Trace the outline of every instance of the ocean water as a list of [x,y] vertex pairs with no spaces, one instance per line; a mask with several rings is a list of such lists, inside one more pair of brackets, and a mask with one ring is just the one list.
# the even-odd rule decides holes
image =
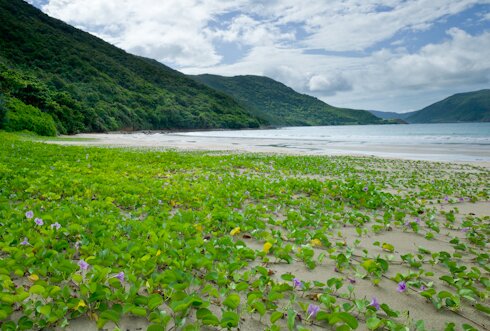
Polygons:
[[490,123],[451,123],[445,124],[377,125],[290,127],[268,130],[205,131],[197,132],[178,133],[179,136],[210,144],[220,146],[224,149],[237,149],[246,151],[289,152],[298,154],[331,155],[340,154],[369,155],[419,160],[479,162],[490,162]]
[[294,127],[266,130],[209,131],[184,133],[181,135],[200,137],[236,138],[275,139],[301,141],[301,140],[348,144],[401,145],[414,146],[432,144],[437,145],[472,145],[487,146],[490,150],[490,123],[450,123],[446,124],[421,124],[399,125],[360,125],[338,126]]

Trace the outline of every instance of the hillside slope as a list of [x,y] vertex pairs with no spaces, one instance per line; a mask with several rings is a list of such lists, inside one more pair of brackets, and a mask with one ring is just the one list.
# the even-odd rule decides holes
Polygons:
[[405,119],[411,123],[439,123],[462,122],[490,122],[490,89],[486,89],[479,91],[455,94],[441,101],[435,103],[418,111]]
[[382,119],[388,119],[386,120],[395,119],[401,119],[403,120],[410,116],[414,114],[415,112],[398,113],[394,112],[389,112],[379,111],[369,110],[369,112],[378,117]]
[[83,131],[102,131],[122,129],[207,128],[230,128],[257,127],[261,122],[232,98],[214,90],[156,61],[129,54],[100,39],[48,16],[22,0],[0,0],[0,99],[18,99],[26,105],[36,107],[53,118],[59,133],[73,133]]
[[255,115],[266,119],[273,125],[285,126],[355,124],[367,124],[380,123],[381,120],[367,111],[339,108],[331,106],[318,99],[311,96],[299,93],[281,83],[266,77],[249,75],[243,76],[227,77],[215,75],[205,74],[191,77],[209,86],[232,96],[251,109]]

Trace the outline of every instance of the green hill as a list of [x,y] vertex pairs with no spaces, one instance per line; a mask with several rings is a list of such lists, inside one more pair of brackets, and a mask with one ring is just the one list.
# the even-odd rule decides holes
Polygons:
[[[0,122],[6,127],[33,120],[41,121],[40,126],[50,126],[49,117],[53,119],[59,133],[73,133],[83,131],[102,131],[124,129],[208,128],[231,128],[258,127],[261,121],[253,116],[232,98],[197,82],[178,72],[156,61],[129,54],[100,39],[48,16],[22,0],[0,0],[0,117]],[[43,114],[33,114],[29,106],[39,109]]]
[[382,119],[390,120],[393,119],[398,119],[403,120],[415,113],[415,112],[398,113],[394,112],[389,112],[379,111],[369,110],[369,112],[378,117]]
[[312,96],[301,94],[281,83],[266,77],[248,75],[244,76],[226,77],[216,75],[204,74],[205,75],[190,76],[198,81],[234,97],[247,107],[257,116],[267,119],[272,125],[289,126],[331,125],[344,124],[370,124],[383,122],[378,118],[367,111],[333,107]]
[[463,122],[490,122],[490,89],[483,90],[472,92],[456,94],[422,109],[422,110],[416,112],[407,118],[405,119],[410,123],[440,123]]

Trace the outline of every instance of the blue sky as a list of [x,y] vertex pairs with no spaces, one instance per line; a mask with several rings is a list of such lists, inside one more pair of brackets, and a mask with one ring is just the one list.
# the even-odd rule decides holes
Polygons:
[[213,73],[229,76],[246,74],[265,75],[282,82],[300,92],[313,95],[332,105],[355,108],[402,112],[418,109],[455,93],[490,88],[490,0],[307,0],[303,1],[291,0],[259,1],[253,0],[32,0],[28,1],[50,15],[98,36],[132,53],[157,59],[163,63],[188,74]]

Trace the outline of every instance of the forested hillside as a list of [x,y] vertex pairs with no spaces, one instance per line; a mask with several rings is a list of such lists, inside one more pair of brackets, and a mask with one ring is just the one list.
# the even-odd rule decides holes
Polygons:
[[229,77],[205,74],[206,75],[191,76],[198,81],[204,83],[213,88],[228,94],[234,97],[260,117],[265,118],[273,125],[294,126],[353,124],[371,124],[383,122],[378,118],[367,111],[333,107],[314,97],[299,93],[281,83],[267,77],[250,75]]
[[490,122],[490,89],[486,89],[479,91],[455,94],[441,101],[437,102],[414,113],[405,119],[411,123],[439,123],[462,122]]
[[253,116],[232,98],[197,82],[178,72],[156,61],[129,54],[98,38],[50,17],[22,0],[0,0],[0,117],[0,123],[7,129],[33,120],[42,127],[50,127],[53,123],[59,133],[74,133],[84,131],[103,131],[123,129],[209,128],[234,128],[257,127],[264,122]]

